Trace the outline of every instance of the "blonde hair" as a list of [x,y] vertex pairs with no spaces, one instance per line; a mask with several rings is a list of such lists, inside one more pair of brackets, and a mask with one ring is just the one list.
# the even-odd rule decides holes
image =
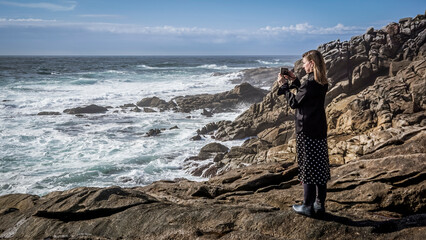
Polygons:
[[314,79],[320,84],[324,85],[328,83],[326,75],[326,66],[322,55],[319,51],[315,50],[311,50],[303,54],[304,59],[306,56],[306,60],[310,61],[312,60],[313,61],[313,65]]

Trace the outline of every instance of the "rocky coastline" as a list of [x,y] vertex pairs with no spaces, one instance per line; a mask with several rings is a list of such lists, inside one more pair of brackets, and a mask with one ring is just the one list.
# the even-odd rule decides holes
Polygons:
[[[364,34],[343,42],[338,40],[323,44],[318,47],[325,57],[330,85],[327,95],[328,139],[332,179],[328,185],[327,215],[322,219],[307,218],[294,213],[289,206],[301,202],[303,191],[297,179],[298,170],[295,161],[295,141],[292,110],[287,107],[285,98],[276,96],[276,85],[267,93],[259,88],[273,83],[277,69],[260,69],[249,74],[253,85],[242,83],[230,91],[218,94],[177,97],[169,102],[157,98],[143,99],[137,103],[123,106],[116,111],[135,110],[143,107],[145,112],[171,110],[189,112],[195,109],[206,109],[206,114],[227,111],[242,103],[253,104],[235,120],[211,123],[199,130],[198,134],[209,135],[219,141],[247,139],[242,145],[229,149],[219,143],[207,145],[189,161],[212,160],[196,169],[193,174],[211,178],[204,182],[196,182],[185,179],[175,179],[171,181],[158,181],[144,187],[122,188],[113,186],[108,188],[94,188],[82,187],[40,196],[25,194],[0,195],[0,239],[260,239],[424,239],[426,232],[426,15],[419,15],[413,18],[405,18],[377,30],[370,28]],[[110,112],[111,107],[89,106],[64,110],[69,114],[86,114],[92,111]],[[299,59],[295,64],[295,72],[302,80],[305,74]],[[45,111],[38,115],[57,115],[61,113]],[[265,78],[273,81],[264,83]]]

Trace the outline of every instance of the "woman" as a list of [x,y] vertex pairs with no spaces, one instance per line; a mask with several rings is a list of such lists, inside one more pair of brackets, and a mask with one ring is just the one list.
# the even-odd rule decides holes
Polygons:
[[[296,109],[295,120],[297,138],[296,142],[297,160],[299,168],[299,180],[303,183],[304,191],[304,201],[302,205],[293,205],[293,208],[297,213],[309,216],[316,214],[319,215],[325,214],[326,184],[330,177],[329,163],[327,141],[327,124],[324,106],[325,96],[328,89],[328,84],[326,76],[326,69],[323,57],[319,51],[313,50],[303,53],[303,65],[308,77],[302,85],[296,76],[290,70],[287,75],[279,74],[277,80],[280,87],[278,91],[278,95],[284,94],[290,107]],[[297,88],[296,96],[289,91],[292,88]],[[288,80],[293,80],[289,86]]]

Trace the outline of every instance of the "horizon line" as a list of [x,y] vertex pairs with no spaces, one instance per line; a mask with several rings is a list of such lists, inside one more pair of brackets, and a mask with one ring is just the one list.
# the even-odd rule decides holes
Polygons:
[[302,54],[145,54],[147,55],[139,54],[133,54],[135,55],[127,54],[0,54],[0,57],[15,57],[20,56],[25,57],[25,56],[29,57],[36,56],[40,57],[41,56],[53,56],[51,57],[60,56],[66,57],[71,56],[69,57],[76,56],[86,56],[90,57],[97,56],[103,57],[101,56],[117,56],[130,57],[135,56],[133,57],[144,56],[298,56]]

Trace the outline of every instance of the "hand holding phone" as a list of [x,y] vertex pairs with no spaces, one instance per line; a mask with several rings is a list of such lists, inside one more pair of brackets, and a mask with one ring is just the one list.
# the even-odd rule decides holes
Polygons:
[[288,68],[282,67],[280,69],[280,74],[284,76],[284,75],[288,75],[289,71]]
[[296,77],[293,72],[288,69],[289,68],[281,67],[280,70],[280,75],[287,80],[294,80]]
[[283,84],[287,82],[287,80],[284,76],[288,77],[286,76],[288,75],[282,75],[281,71],[280,73],[278,73],[277,81],[279,86],[281,87]]

